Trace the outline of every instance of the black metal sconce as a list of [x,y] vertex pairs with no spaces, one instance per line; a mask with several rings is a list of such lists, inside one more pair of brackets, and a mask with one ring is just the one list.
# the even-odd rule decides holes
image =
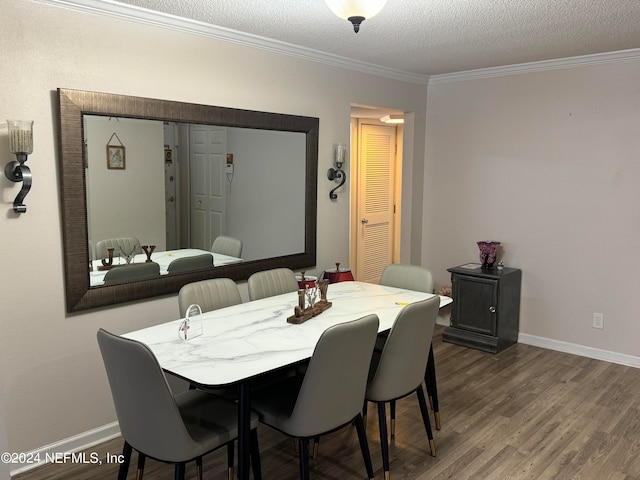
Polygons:
[[7,120],[9,139],[9,148],[10,152],[16,155],[16,160],[10,162],[5,166],[4,171],[5,176],[12,182],[23,182],[22,188],[14,200],[13,207],[14,212],[19,213],[26,213],[26,207],[23,203],[24,199],[30,190],[32,183],[32,175],[30,169],[25,165],[28,155],[33,152],[33,121]]
[[336,179],[341,179],[340,183],[334,188],[330,192],[328,197],[332,200],[336,200],[338,195],[334,192],[339,188],[345,183],[346,179],[346,173],[342,169],[343,164],[345,160],[346,154],[346,145],[342,144],[336,144],[334,148],[334,161],[336,168],[330,168],[327,174],[327,178],[332,181]]

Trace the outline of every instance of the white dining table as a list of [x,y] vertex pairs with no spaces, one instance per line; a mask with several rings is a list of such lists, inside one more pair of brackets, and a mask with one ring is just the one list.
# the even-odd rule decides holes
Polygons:
[[[213,267],[233,264],[243,262],[242,258],[235,257],[199,249],[184,248],[186,249],[180,249],[164,251],[154,251],[151,255],[151,260],[160,265],[160,274],[165,276],[168,272],[168,266],[173,260],[210,253],[213,257]],[[104,280],[107,270],[98,270],[101,265],[101,260],[93,260],[93,269],[89,272],[90,278],[90,286],[99,286],[104,284]],[[143,253],[134,255],[133,263],[145,263],[147,259],[147,255]],[[113,265],[122,265],[126,264],[125,258],[114,256],[113,261]]]
[[[390,329],[398,314],[407,304],[433,297],[432,294],[360,282],[343,282],[329,285],[327,298],[333,306],[302,324],[287,323],[298,302],[297,292],[270,297],[204,313],[197,317],[202,326],[202,335],[184,341],[179,335],[182,318],[122,335],[146,344],[155,355],[161,367],[168,373],[205,388],[238,385],[239,396],[238,479],[249,479],[249,432],[251,380],[262,375],[309,359],[322,333],[330,326],[354,320],[375,312],[379,318],[379,333]],[[440,296],[440,308],[452,302],[452,298]]]

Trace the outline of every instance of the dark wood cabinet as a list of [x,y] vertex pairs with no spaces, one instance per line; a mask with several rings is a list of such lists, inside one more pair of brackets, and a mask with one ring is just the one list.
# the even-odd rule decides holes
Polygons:
[[512,268],[483,270],[480,265],[469,264],[448,269],[451,274],[453,305],[450,326],[443,331],[443,341],[474,348],[492,353],[497,353],[516,343],[518,338],[521,282],[521,270]]

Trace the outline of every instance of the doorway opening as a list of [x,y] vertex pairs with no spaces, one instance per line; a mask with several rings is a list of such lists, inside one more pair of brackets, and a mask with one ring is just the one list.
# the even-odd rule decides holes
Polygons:
[[362,105],[351,105],[351,142],[350,154],[351,176],[351,213],[350,247],[351,269],[356,280],[373,283],[378,283],[384,267],[391,263],[400,263],[400,221],[401,217],[403,136],[404,130],[403,123],[385,123],[380,119],[386,115],[397,122],[405,117],[403,111]]

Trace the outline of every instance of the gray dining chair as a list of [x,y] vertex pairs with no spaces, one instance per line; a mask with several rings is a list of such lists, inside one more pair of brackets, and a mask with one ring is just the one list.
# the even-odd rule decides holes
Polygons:
[[[384,270],[379,284],[428,293],[433,293],[433,280],[431,272],[427,269],[419,266],[399,264],[390,264]],[[430,404],[434,414],[435,426],[437,430],[441,430],[441,419],[439,409],[435,363],[432,344],[430,347],[428,360],[424,378]],[[395,402],[391,402],[391,436],[394,436]],[[381,338],[382,344],[385,338]]]
[[138,238],[131,236],[129,237],[120,237],[101,240],[96,243],[95,248],[95,258],[98,259],[108,258],[108,248],[114,248],[113,256],[116,257],[125,256],[132,253],[135,254],[142,253],[142,250],[140,242]]
[[248,292],[250,300],[255,300],[291,292],[296,292],[299,287],[294,272],[287,268],[279,268],[257,272],[250,276],[248,280]]
[[[136,478],[142,479],[146,457],[175,465],[175,480],[183,480],[185,476],[185,464],[195,459],[197,467],[197,478],[202,480],[202,456],[222,446],[227,446],[228,478],[233,480],[233,443],[237,436],[237,407],[235,403],[201,390],[191,390],[173,396],[164,373],[152,351],[143,343],[115,335],[99,328],[97,339],[104,363],[121,432],[124,442],[123,455],[124,461],[120,466],[118,480],[126,479],[133,448],[138,452],[138,470]],[[251,415],[251,458],[255,479],[261,479],[257,432],[258,418],[256,414]]]
[[199,305],[203,313],[214,310],[242,303],[241,295],[236,283],[232,280],[228,278],[215,278],[186,284],[180,290],[178,296],[178,303],[181,316],[185,314],[186,310],[190,305],[195,304]]
[[429,419],[422,383],[429,352],[429,342],[425,340],[432,336],[439,308],[439,296],[410,304],[402,309],[393,324],[382,350],[379,354],[374,353],[371,366],[370,377],[365,396],[367,402],[376,402],[378,409],[380,439],[383,462],[384,478],[388,480],[390,476],[386,413],[385,404],[417,392],[420,408],[432,456],[436,454],[435,445]]
[[241,240],[236,238],[222,235],[215,237],[211,248],[211,252],[216,253],[222,254],[234,257],[240,258],[242,253],[243,244]]
[[121,284],[145,280],[155,279],[160,277],[160,269],[159,264],[152,262],[144,263],[117,266],[108,270],[104,278],[104,286]]
[[377,315],[372,314],[359,319],[329,327],[320,336],[304,376],[294,376],[259,390],[252,397],[252,407],[259,413],[260,421],[296,439],[299,445],[300,476],[302,480],[309,480],[308,440],[350,424],[355,424],[369,480],[373,478],[373,470],[361,412],[371,359],[379,322]]
[[213,268],[214,264],[212,255],[208,253],[198,255],[178,258],[170,262],[167,268],[168,274],[178,274]]

